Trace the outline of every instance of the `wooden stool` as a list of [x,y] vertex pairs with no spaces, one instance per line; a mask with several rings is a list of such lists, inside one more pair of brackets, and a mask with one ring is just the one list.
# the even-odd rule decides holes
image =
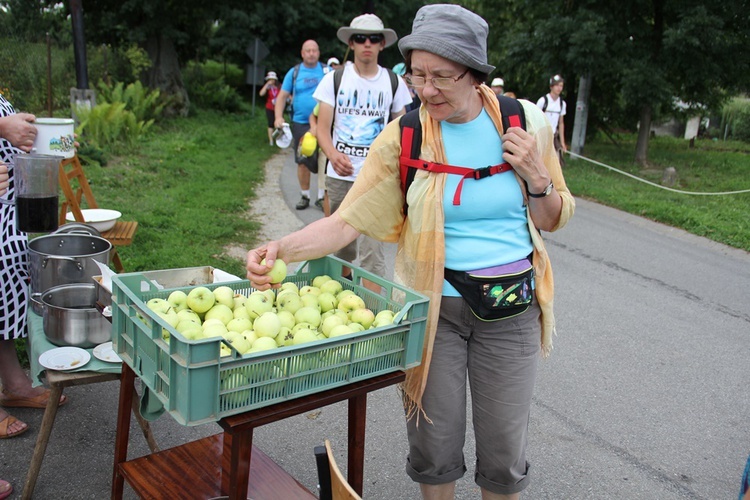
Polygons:
[[[65,224],[68,210],[72,212],[77,222],[86,223],[80,206],[84,200],[89,208],[99,208],[77,155],[61,161],[59,169],[59,183],[65,199],[60,208],[59,225]],[[113,228],[100,235],[115,246],[123,246],[130,245],[139,222],[118,220]],[[112,261],[115,266],[115,270],[119,273],[125,271],[115,247],[112,253]],[[73,189],[72,181],[77,180],[77,189]]]

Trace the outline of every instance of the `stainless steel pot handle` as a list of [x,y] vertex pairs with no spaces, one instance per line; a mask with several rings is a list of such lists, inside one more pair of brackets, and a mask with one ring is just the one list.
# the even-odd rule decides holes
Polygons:
[[83,267],[80,261],[74,258],[66,256],[46,255],[43,259],[42,266],[43,270],[47,265],[49,260],[60,260],[69,261],[75,263],[79,271],[82,271]]

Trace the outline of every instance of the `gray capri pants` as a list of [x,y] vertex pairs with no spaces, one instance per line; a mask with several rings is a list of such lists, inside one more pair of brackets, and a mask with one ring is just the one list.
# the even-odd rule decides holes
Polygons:
[[463,476],[466,470],[463,452],[465,442],[467,397],[466,393],[467,371],[471,391],[473,423],[476,443],[475,483],[496,494],[511,494],[522,491],[529,483],[529,466],[526,455],[529,414],[540,352],[540,309],[536,303],[524,313],[515,317],[492,322],[485,322],[475,317],[462,297],[443,297],[430,369],[422,401],[425,413],[432,423],[427,422],[422,415],[411,418],[406,424],[409,443],[406,472],[415,482],[435,485],[453,482]]
[[[360,266],[367,271],[381,277],[386,276],[385,255],[385,243],[366,236],[361,235],[354,241],[335,253],[335,256],[352,263],[356,259],[359,252]],[[335,212],[341,204],[344,198],[353,185],[353,182],[331,177],[327,177],[326,188],[329,197],[330,209],[331,213]]]

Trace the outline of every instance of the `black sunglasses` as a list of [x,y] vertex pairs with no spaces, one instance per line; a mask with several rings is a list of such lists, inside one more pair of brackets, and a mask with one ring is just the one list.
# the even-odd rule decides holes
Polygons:
[[379,44],[384,40],[384,36],[381,34],[354,34],[351,38],[355,43],[359,44],[363,44],[369,39],[372,44]]

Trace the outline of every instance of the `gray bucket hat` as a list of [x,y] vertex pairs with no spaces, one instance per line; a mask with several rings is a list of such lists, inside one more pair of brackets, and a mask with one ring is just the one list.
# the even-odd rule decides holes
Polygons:
[[424,6],[418,10],[414,19],[411,34],[404,37],[398,42],[399,50],[405,58],[411,50],[423,50],[440,56],[484,73],[490,73],[496,68],[487,63],[487,48],[488,24],[482,17],[458,5],[448,4],[435,4]]

